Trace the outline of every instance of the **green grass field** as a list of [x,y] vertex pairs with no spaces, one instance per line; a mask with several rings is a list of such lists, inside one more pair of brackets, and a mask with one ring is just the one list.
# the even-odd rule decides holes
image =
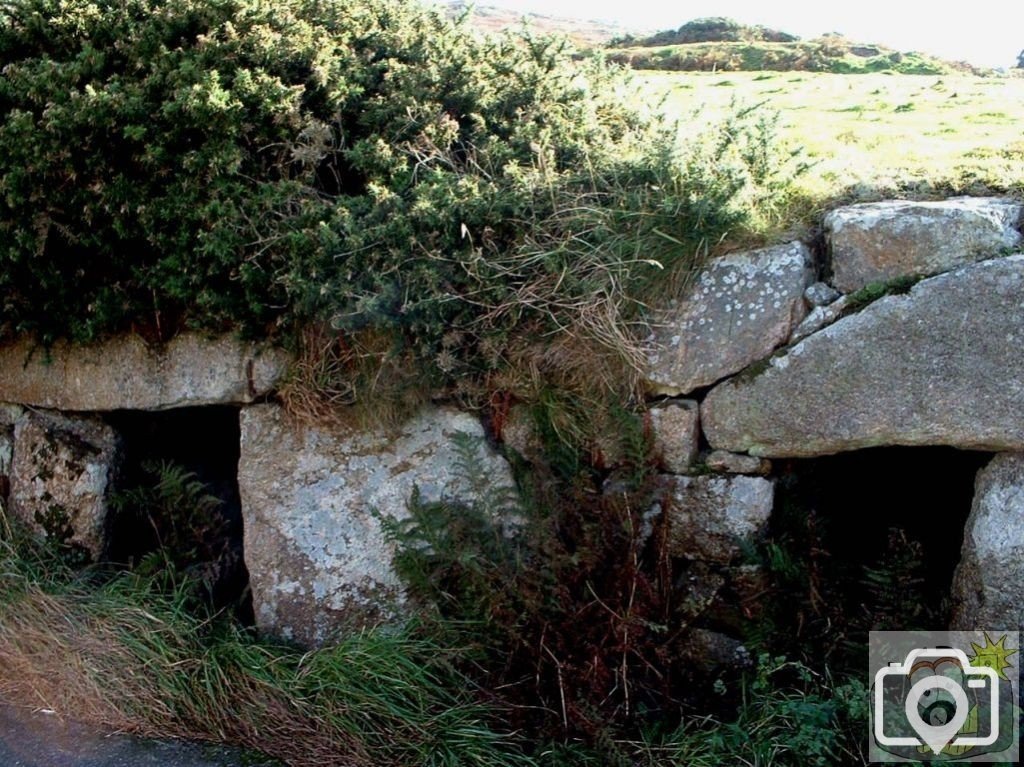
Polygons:
[[841,199],[868,199],[895,194],[926,196],[951,192],[1024,191],[1024,78],[987,78],[959,75],[927,76],[887,74],[847,75],[799,72],[638,72],[634,75],[641,89],[641,98],[684,120],[705,120],[726,112],[734,102],[742,106],[760,104],[778,112],[780,136],[802,150],[814,166],[799,182],[800,191],[825,204]]

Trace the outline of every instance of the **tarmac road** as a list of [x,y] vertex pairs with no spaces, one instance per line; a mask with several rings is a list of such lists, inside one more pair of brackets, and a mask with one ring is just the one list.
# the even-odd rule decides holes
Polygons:
[[63,720],[51,714],[37,713],[0,704],[0,767],[277,767],[278,763],[257,754],[214,745],[176,741],[158,741],[123,735],[112,735],[88,726]]

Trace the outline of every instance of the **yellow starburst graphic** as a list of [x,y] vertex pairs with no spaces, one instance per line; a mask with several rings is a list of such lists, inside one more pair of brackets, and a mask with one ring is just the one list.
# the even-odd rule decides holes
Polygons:
[[1003,635],[997,642],[993,642],[987,633],[984,633],[985,644],[981,645],[971,642],[973,655],[970,659],[973,666],[985,666],[994,670],[1002,680],[1008,680],[1005,671],[1013,666],[1007,659],[1019,651],[1006,647],[1007,636]]

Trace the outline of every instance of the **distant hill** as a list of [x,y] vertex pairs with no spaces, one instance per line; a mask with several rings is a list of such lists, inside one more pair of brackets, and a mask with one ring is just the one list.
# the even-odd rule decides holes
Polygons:
[[[604,45],[616,38],[625,38],[632,34],[644,34],[620,25],[597,21],[592,21],[520,12],[488,5],[473,5],[470,21],[471,26],[485,32],[497,32],[505,29],[519,27],[525,19],[534,30],[546,34],[563,34],[582,46],[592,47]],[[472,4],[463,0],[455,0],[446,4],[448,13],[453,16],[457,16],[464,12]]]
[[805,41],[794,35],[765,27],[744,25],[729,19],[716,17],[694,20],[675,30],[662,31],[645,37],[624,36],[609,42],[609,59],[639,69],[681,71],[803,71],[851,74],[878,72],[908,74],[987,73],[964,62],[951,62],[917,52],[904,53],[883,46],[855,43],[836,33]]
[[610,42],[611,47],[646,47],[715,42],[762,42],[785,43],[799,41],[798,36],[759,25],[745,25],[726,17],[705,17],[688,22],[676,30],[666,30],[638,39],[631,35],[625,35]]

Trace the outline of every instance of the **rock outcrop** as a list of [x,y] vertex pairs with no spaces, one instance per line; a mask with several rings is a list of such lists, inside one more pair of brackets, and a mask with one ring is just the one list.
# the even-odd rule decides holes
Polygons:
[[989,258],[1019,245],[1022,237],[1018,230],[1023,208],[1019,202],[1002,198],[980,198],[962,197],[936,202],[889,201],[854,205],[836,209],[827,215],[824,222],[831,253],[834,286],[845,293],[855,291],[871,283],[886,282],[908,275],[931,275],[947,271],[977,260]]
[[803,243],[794,242],[779,246],[729,255],[711,262],[698,276],[684,298],[654,317],[647,372],[648,385],[655,392],[665,394],[685,394],[726,377],[769,354],[788,339],[807,311],[802,294],[813,280],[810,251]]
[[95,561],[103,558],[108,540],[109,501],[120,463],[119,442],[114,430],[97,418],[30,411],[25,411],[14,423],[14,446],[10,472],[9,503],[13,514],[41,535],[57,539],[61,544],[81,549]]
[[966,630],[987,629],[1024,630],[1024,501],[1024,453],[1004,453],[996,456],[978,475],[975,486],[975,496],[965,530],[962,557],[954,578],[952,628]]
[[483,443],[483,429],[476,417],[448,408],[429,407],[395,431],[300,427],[287,421],[281,408],[267,403],[242,410],[239,482],[245,531],[245,549],[257,624],[261,631],[309,645],[318,645],[337,632],[393,618],[403,600],[400,584],[391,566],[393,548],[382,528],[382,518],[405,519],[415,486],[426,503],[449,497],[470,501],[480,499],[475,487],[465,486],[457,471],[459,456],[455,440],[459,432],[475,439],[479,473],[491,487],[512,487],[513,481],[508,463]]
[[857,314],[842,319],[765,363],[714,388],[702,403],[701,420],[706,437],[714,448],[769,457],[809,457],[880,445],[941,445],[998,451],[1024,449],[1024,354],[1019,353],[1024,340],[1024,254],[977,263],[918,283],[908,294],[883,297]]
[[152,349],[137,335],[125,335],[91,346],[74,346],[61,341],[48,350],[26,341],[0,346],[0,401],[68,411],[157,410],[200,405],[249,403],[268,393],[287,370],[289,358],[282,350],[243,342],[228,336],[210,339],[195,333],[185,333],[175,338],[159,349]]

